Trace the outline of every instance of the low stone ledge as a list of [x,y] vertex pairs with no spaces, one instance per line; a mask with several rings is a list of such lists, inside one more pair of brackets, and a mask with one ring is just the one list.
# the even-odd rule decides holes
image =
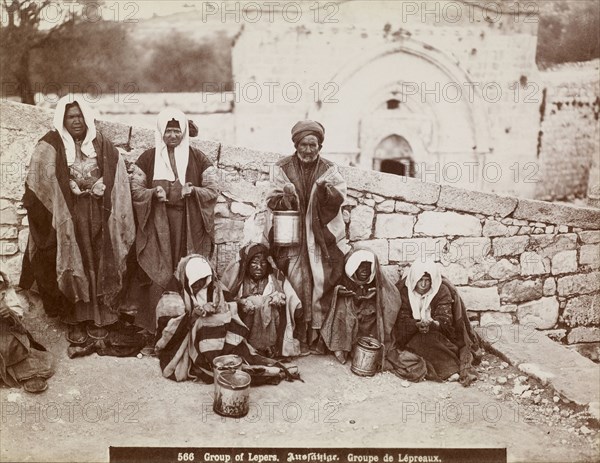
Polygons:
[[438,201],[440,190],[440,185],[432,183],[425,183],[417,179],[404,177],[373,171],[367,171],[352,167],[340,167],[340,171],[343,177],[347,180],[349,187],[359,190],[373,192],[386,197],[395,199],[406,202],[430,205],[434,204]]
[[519,199],[518,204],[512,215],[513,218],[535,221],[553,224],[564,224],[587,229],[597,229],[600,223],[600,209],[584,208],[561,204],[557,204],[534,200],[524,199]]
[[475,191],[470,191],[450,186],[444,186],[441,186],[440,196],[436,206],[454,210],[498,216],[504,218],[514,211],[518,202],[517,198],[503,196]]

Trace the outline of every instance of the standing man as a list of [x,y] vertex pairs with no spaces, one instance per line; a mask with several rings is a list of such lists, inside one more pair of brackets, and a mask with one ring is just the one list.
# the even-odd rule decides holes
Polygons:
[[332,291],[343,272],[344,258],[347,247],[344,223],[340,207],[345,202],[347,186],[336,165],[320,156],[325,131],[323,126],[316,121],[306,120],[296,123],[292,129],[292,140],[296,149],[294,154],[277,162],[274,168],[271,189],[267,197],[267,205],[273,211],[299,211],[301,227],[301,244],[292,246],[273,247],[273,254],[277,265],[286,275],[302,302],[302,317],[297,321],[295,336],[300,340],[303,353],[307,353],[309,348],[316,349],[322,323],[331,303]]
[[52,316],[59,316],[68,326],[67,339],[73,344],[84,344],[88,338],[103,339],[108,335],[107,328],[118,320],[116,308],[117,296],[121,290],[128,252],[135,238],[135,231],[128,174],[123,160],[111,142],[96,130],[93,113],[82,96],[67,95],[57,102],[54,118],[54,128],[39,141],[32,156],[26,181],[23,205],[27,210],[30,234],[23,262],[20,286],[28,290],[35,282],[46,312]]
[[133,169],[131,187],[137,223],[136,251],[139,267],[136,280],[132,285],[132,292],[139,291],[132,299],[137,306],[136,324],[153,333],[156,328],[155,307],[166,289],[178,290],[173,274],[181,259],[190,254],[199,254],[211,259],[214,243],[214,210],[219,193],[218,188],[216,170],[206,155],[189,144],[189,126],[187,117],[180,110],[169,108],[162,111],[158,116],[155,138],[155,147],[144,152],[138,159]]

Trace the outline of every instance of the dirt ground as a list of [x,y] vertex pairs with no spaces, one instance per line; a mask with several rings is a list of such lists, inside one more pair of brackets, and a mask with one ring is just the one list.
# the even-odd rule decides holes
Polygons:
[[456,383],[407,383],[388,372],[364,379],[353,374],[348,365],[340,365],[331,356],[310,356],[296,360],[304,381],[252,388],[250,414],[242,419],[223,418],[212,413],[213,386],[189,382],[178,383],[162,378],[157,358],[119,358],[92,356],[70,360],[66,355],[67,343],[59,323],[35,311],[25,321],[33,332],[57,357],[57,372],[42,395],[30,395],[19,389],[1,388],[0,461],[54,461],[73,462],[108,461],[108,446],[227,447],[496,447],[507,448],[508,461],[566,462],[571,461],[600,462],[598,423],[575,406],[561,399],[548,387],[543,387],[496,357],[487,354],[479,369],[481,379],[468,389]]

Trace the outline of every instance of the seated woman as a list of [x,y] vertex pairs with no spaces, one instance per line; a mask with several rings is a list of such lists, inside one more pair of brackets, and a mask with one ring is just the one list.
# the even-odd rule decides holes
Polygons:
[[207,383],[213,383],[213,368],[212,361],[218,356],[231,354],[240,355],[247,365],[243,368],[250,373],[254,384],[267,382],[277,384],[283,379],[290,380],[298,378],[297,374],[291,373],[292,369],[258,355],[247,341],[248,330],[238,316],[236,303],[227,303],[224,298],[222,285],[206,258],[200,255],[194,254],[181,259],[174,276],[181,285],[181,292],[165,292],[156,307],[157,329],[157,340],[155,348],[164,377],[177,381],[192,379],[199,379]]
[[328,349],[333,352],[339,362],[344,364],[349,353],[355,345],[360,337],[367,336],[373,337],[389,348],[392,342],[392,329],[394,325],[400,303],[400,297],[398,291],[381,270],[377,257],[372,251],[364,249],[355,249],[346,255],[344,273],[340,282],[335,288],[331,307],[325,319],[321,332],[322,337]]
[[221,280],[227,290],[226,298],[237,302],[241,319],[250,331],[248,341],[260,353],[269,357],[288,357],[300,355],[300,342],[293,337],[294,327],[294,316],[301,308],[301,302],[290,283],[269,258],[268,248],[261,244],[249,244],[241,249],[238,258],[229,265],[225,271]]
[[[395,329],[396,347],[401,351],[405,350],[417,355],[425,361],[428,379],[439,380],[461,380],[464,386],[477,379],[471,367],[474,360],[474,353],[478,353],[479,345],[477,336],[470,325],[464,305],[455,287],[441,275],[438,264],[430,261],[415,261],[398,284],[401,298],[401,305]],[[394,354],[387,358],[394,361]]]
[[31,335],[21,323],[22,310],[14,290],[10,286],[6,275],[0,272],[0,380],[9,387],[23,387],[28,393],[40,393],[47,389],[46,379],[52,376],[54,372],[54,368],[52,355],[42,346],[35,341]]

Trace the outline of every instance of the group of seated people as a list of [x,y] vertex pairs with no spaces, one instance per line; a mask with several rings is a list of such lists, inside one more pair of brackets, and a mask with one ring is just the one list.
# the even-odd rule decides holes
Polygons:
[[[380,344],[379,370],[388,370],[407,380],[459,380],[466,386],[476,379],[473,368],[479,356],[478,340],[456,288],[441,275],[438,263],[417,260],[406,269],[398,284],[393,284],[370,248],[348,246],[341,208],[346,198],[346,183],[334,164],[319,155],[326,130],[316,121],[299,121],[291,130],[296,153],[277,162],[265,206],[269,211],[295,211],[300,219],[300,240],[288,246],[274,241],[272,229],[266,230],[263,242],[246,244],[219,277],[214,266],[214,211],[220,188],[211,160],[188,142],[194,125],[179,110],[167,109],[158,116],[154,148],[148,149],[128,168],[119,152],[96,128],[91,111],[83,99],[69,95],[57,103],[53,129],[40,140],[32,156],[22,203],[28,214],[30,233],[19,286],[38,291],[46,312],[66,323],[69,357],[91,354],[126,356],[145,351],[158,357],[163,376],[176,381],[193,380],[213,383],[213,359],[230,353],[241,357],[254,385],[299,379],[298,369],[288,361],[311,353],[332,354],[345,365],[360,339],[369,338]],[[53,371],[51,357],[21,324],[7,297],[0,301],[0,372],[2,381],[10,386],[23,385],[28,392],[42,392]],[[1,292],[13,290],[3,275]]]

